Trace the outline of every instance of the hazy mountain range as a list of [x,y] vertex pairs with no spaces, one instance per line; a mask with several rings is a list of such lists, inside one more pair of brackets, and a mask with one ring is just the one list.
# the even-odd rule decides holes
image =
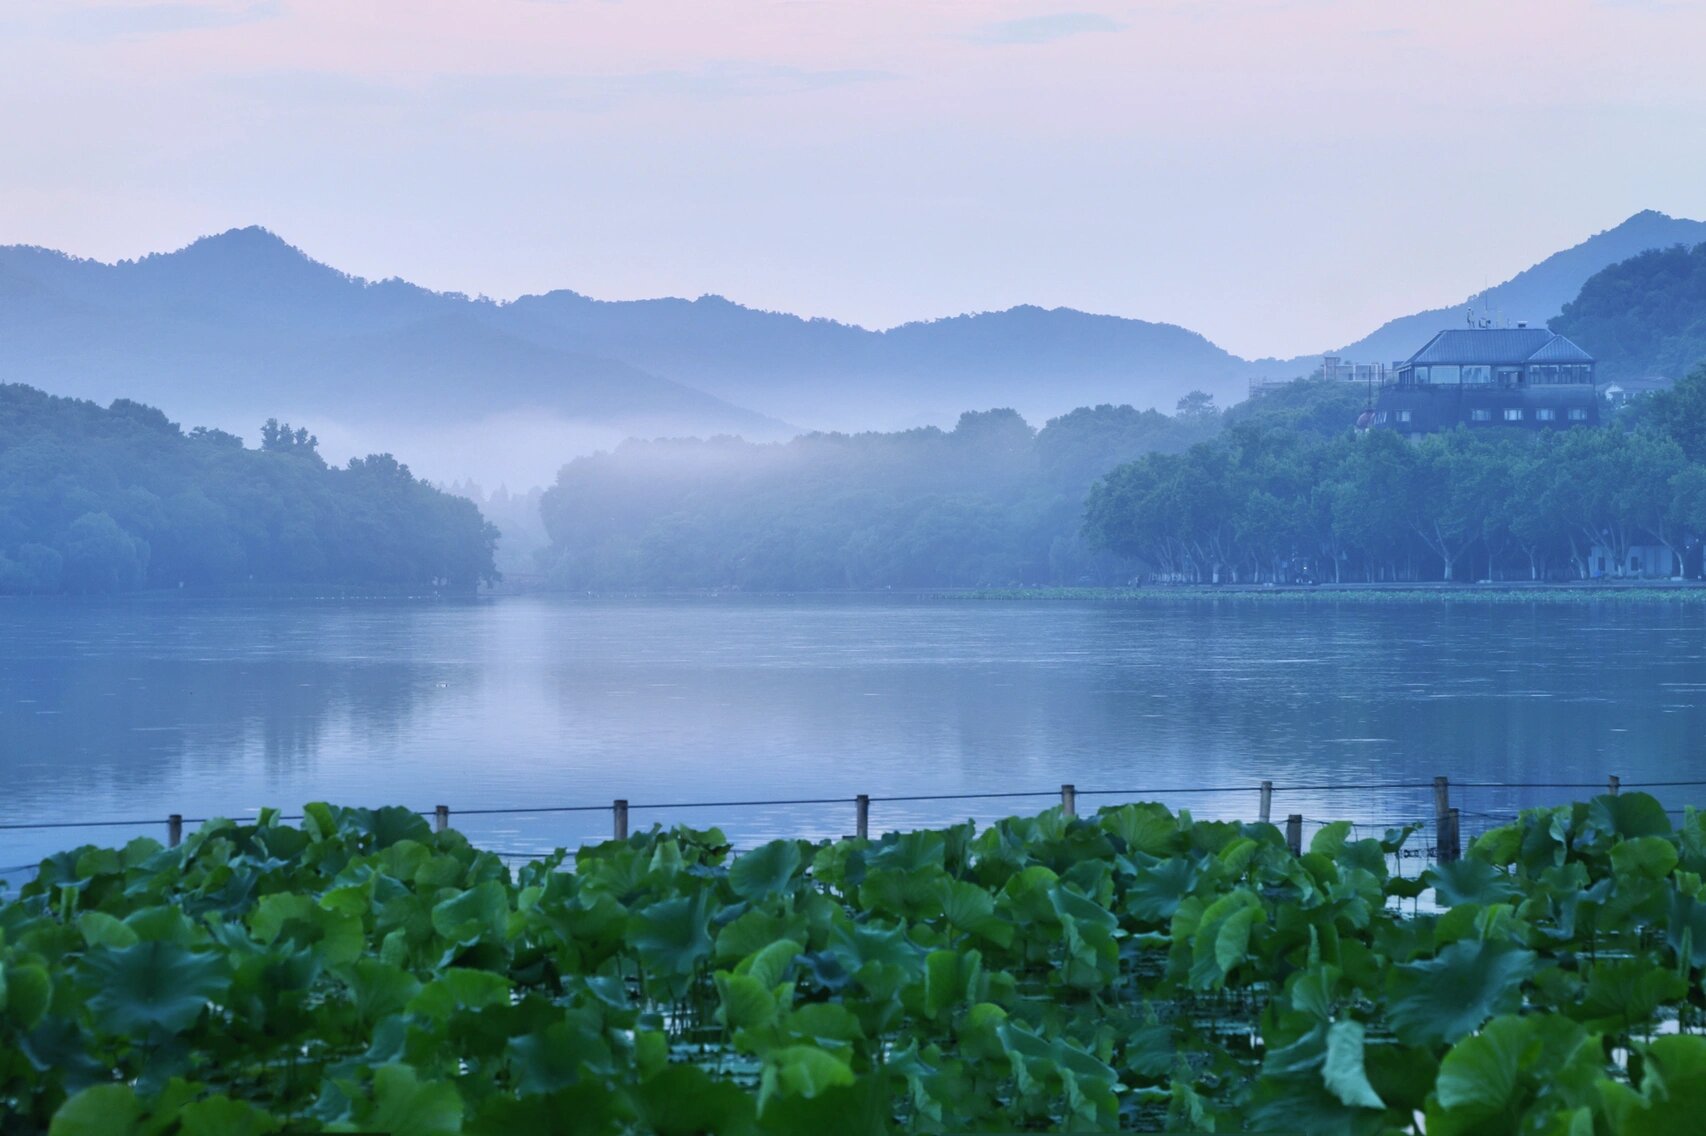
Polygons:
[[[368,282],[321,264],[262,228],[245,228],[209,237],[177,251],[110,265],[24,245],[0,248],[0,379],[98,400],[129,397],[160,406],[177,419],[249,435],[269,415],[304,422],[320,433],[330,452],[395,449],[435,476],[542,482],[569,455],[631,435],[732,433],[778,439],[799,430],[888,428],[951,420],[963,409],[1012,405],[1036,423],[1080,405],[1113,402],[1170,409],[1190,389],[1209,390],[1224,404],[1243,398],[1250,377],[1303,375],[1319,358],[1244,360],[1181,326],[1032,306],[907,324],[883,331],[747,308],[720,297],[608,302],[561,290],[502,303],[427,290],[399,280]],[[1706,224],[1646,211],[1534,266],[1486,293],[1490,311],[1539,324],[1558,313],[1594,272],[1646,249],[1706,241]],[[1463,302],[1395,320],[1336,354],[1386,362],[1406,356],[1439,328],[1462,326]]]

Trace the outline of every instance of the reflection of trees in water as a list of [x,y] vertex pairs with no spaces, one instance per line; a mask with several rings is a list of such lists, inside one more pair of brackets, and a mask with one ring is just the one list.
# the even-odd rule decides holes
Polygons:
[[17,649],[0,667],[0,764],[13,791],[25,793],[32,784],[62,786],[67,778],[98,776],[102,790],[158,787],[163,766],[192,762],[197,776],[216,776],[259,757],[269,778],[297,779],[313,767],[332,729],[363,746],[389,746],[406,733],[434,676],[410,657],[406,642],[368,652],[373,657],[348,659],[278,658],[267,650],[277,630],[257,621],[226,619],[198,630],[192,651],[181,633],[127,623],[126,612],[64,612],[63,622],[0,620],[0,626]]

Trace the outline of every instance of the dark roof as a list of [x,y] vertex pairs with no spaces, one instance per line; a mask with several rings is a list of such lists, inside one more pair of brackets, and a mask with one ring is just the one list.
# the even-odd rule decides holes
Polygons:
[[1549,362],[1593,363],[1594,359],[1571,341],[1544,328],[1465,328],[1441,331],[1408,360],[1406,364],[1458,364],[1511,365],[1533,362]]

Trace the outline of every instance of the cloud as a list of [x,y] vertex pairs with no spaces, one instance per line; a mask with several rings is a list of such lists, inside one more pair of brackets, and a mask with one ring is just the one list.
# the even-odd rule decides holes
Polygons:
[[45,18],[34,22],[34,30],[59,38],[82,42],[131,40],[188,31],[235,26],[278,18],[283,14],[279,0],[258,0],[248,3],[227,3],[211,2],[173,2],[130,4],[98,3],[67,3],[54,5]]
[[502,113],[517,110],[602,111],[637,101],[670,100],[701,102],[795,95],[896,78],[890,71],[851,69],[809,69],[761,63],[719,61],[692,68],[604,74],[439,74],[420,82],[384,81],[340,73],[293,70],[229,76],[224,86],[281,106],[330,106],[427,110],[441,116]]
[[989,45],[1031,45],[1048,43],[1082,34],[1115,32],[1124,29],[1124,25],[1104,15],[1092,13],[1061,13],[1018,18],[984,24],[962,37],[974,43]]

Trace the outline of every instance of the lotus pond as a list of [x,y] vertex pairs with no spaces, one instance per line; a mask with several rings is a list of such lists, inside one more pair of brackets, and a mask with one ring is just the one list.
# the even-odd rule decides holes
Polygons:
[[396,1133],[836,1133],[1075,1130],[1664,1136],[1700,1132],[1705,1114],[1706,816],[1690,810],[1676,827],[1653,797],[1626,794],[1531,813],[1478,839],[1460,862],[1402,875],[1404,830],[1358,841],[1346,823],[1328,826],[1296,857],[1272,825],[1200,821],[1141,803],[1078,819],[1054,812],[1005,822],[825,843],[778,841],[734,855],[718,831],[653,831],[512,869],[405,810],[309,806],[302,824],[211,822],[173,850],[149,840],[55,855],[0,911],[0,1133],[205,1134],[358,1130]]

